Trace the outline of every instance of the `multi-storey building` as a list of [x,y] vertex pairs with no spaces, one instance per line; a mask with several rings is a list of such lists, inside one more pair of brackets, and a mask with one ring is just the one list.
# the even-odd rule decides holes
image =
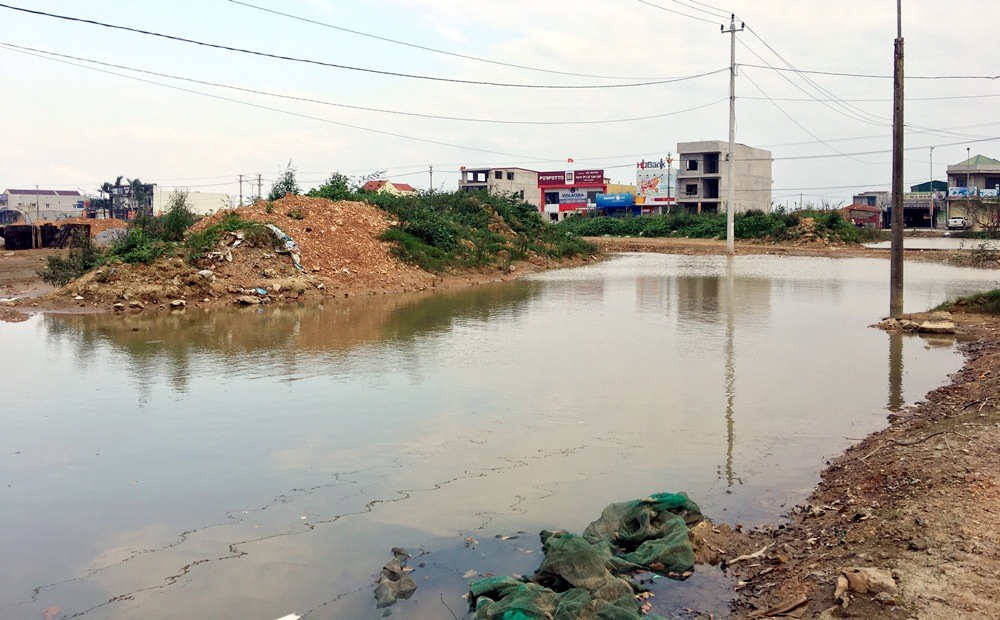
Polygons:
[[462,166],[459,184],[459,191],[485,191],[491,194],[512,196],[533,205],[541,210],[542,201],[538,190],[538,172],[516,167],[468,169]]
[[[729,143],[722,141],[701,141],[695,142],[678,143],[677,148],[680,162],[676,193],[678,206],[693,212],[725,212],[728,193],[728,167]],[[771,211],[772,165],[771,152],[736,143],[734,150],[733,169],[734,211],[741,212],[750,210]]]

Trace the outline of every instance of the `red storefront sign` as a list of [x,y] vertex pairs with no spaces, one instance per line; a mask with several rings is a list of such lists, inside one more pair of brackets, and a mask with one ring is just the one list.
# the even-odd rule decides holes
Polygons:
[[538,178],[538,187],[557,187],[580,186],[591,186],[596,187],[603,186],[604,176],[604,170],[578,170],[576,171],[567,171],[545,172],[539,173]]

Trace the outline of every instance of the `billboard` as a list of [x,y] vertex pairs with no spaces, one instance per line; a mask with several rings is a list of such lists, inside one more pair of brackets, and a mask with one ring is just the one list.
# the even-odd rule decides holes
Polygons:
[[597,194],[596,199],[596,206],[600,208],[603,207],[625,207],[635,205],[635,196],[630,193],[615,193],[611,194]]
[[672,198],[673,190],[676,185],[676,176],[673,169],[662,159],[658,161],[641,161],[636,164],[636,180],[637,194],[643,197],[646,202],[668,202],[668,197]]
[[977,195],[977,189],[974,185],[970,187],[950,187],[948,190],[948,197],[972,197]]
[[548,172],[542,172],[538,174],[538,187],[569,186],[603,186],[604,180],[604,170],[593,170],[562,171]]
[[572,204],[577,204],[585,206],[587,202],[587,192],[582,190],[559,190],[559,204],[563,205]]

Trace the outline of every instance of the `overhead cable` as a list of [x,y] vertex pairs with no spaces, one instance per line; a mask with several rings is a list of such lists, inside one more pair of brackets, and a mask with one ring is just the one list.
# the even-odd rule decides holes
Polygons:
[[256,10],[290,19],[393,44],[471,61],[524,70],[551,74],[598,79],[610,79],[647,80],[659,78],[597,75],[541,68],[478,57],[403,41],[347,28],[333,24],[267,8],[238,0],[227,0],[232,3]]
[[15,51],[28,51],[53,57],[62,58],[159,77],[253,94],[277,98],[355,110],[439,120],[484,123],[520,125],[579,125],[612,124],[649,120],[672,116],[705,108],[727,101],[723,99],[685,109],[654,115],[616,119],[572,121],[530,121],[487,119],[428,114],[352,105],[333,102],[260,90],[152,71],[70,55],[62,54],[8,43],[0,41],[0,46]]
[[511,83],[462,79],[397,72],[345,65],[310,59],[288,56],[205,42],[167,34],[91,20],[50,13],[0,3],[0,8],[4,8],[35,15],[118,30],[216,49],[278,60],[373,74],[430,81],[473,85],[529,89],[586,90],[632,88],[667,84],[695,79],[727,71],[729,67],[694,75],[629,83],[592,85],[563,85]]

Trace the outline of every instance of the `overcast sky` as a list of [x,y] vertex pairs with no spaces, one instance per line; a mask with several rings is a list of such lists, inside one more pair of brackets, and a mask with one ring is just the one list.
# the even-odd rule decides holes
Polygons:
[[[602,1],[348,0],[142,0],[0,0],[3,4],[200,42],[208,46],[0,7],[0,132],[0,188],[94,189],[119,175],[192,191],[239,193],[238,175],[263,175],[264,193],[290,159],[303,189],[320,184],[333,170],[357,176],[385,169],[387,178],[426,189],[431,165],[436,189],[455,189],[460,166],[519,166],[536,170],[603,168],[614,182],[634,182],[636,161],[664,157],[682,141],[728,138],[729,36],[719,32],[731,11],[747,26],[737,37],[737,141],[773,151],[773,202],[794,207],[803,193],[807,203],[848,201],[858,191],[889,188],[891,170],[892,69],[897,7],[891,0],[783,1],[606,0]],[[906,185],[930,179],[932,145],[934,178],[945,179],[945,168],[978,153],[1000,159],[1000,79],[1000,51],[994,31],[1000,22],[1000,2],[903,2],[906,61]],[[767,66],[839,74],[777,72]]]

